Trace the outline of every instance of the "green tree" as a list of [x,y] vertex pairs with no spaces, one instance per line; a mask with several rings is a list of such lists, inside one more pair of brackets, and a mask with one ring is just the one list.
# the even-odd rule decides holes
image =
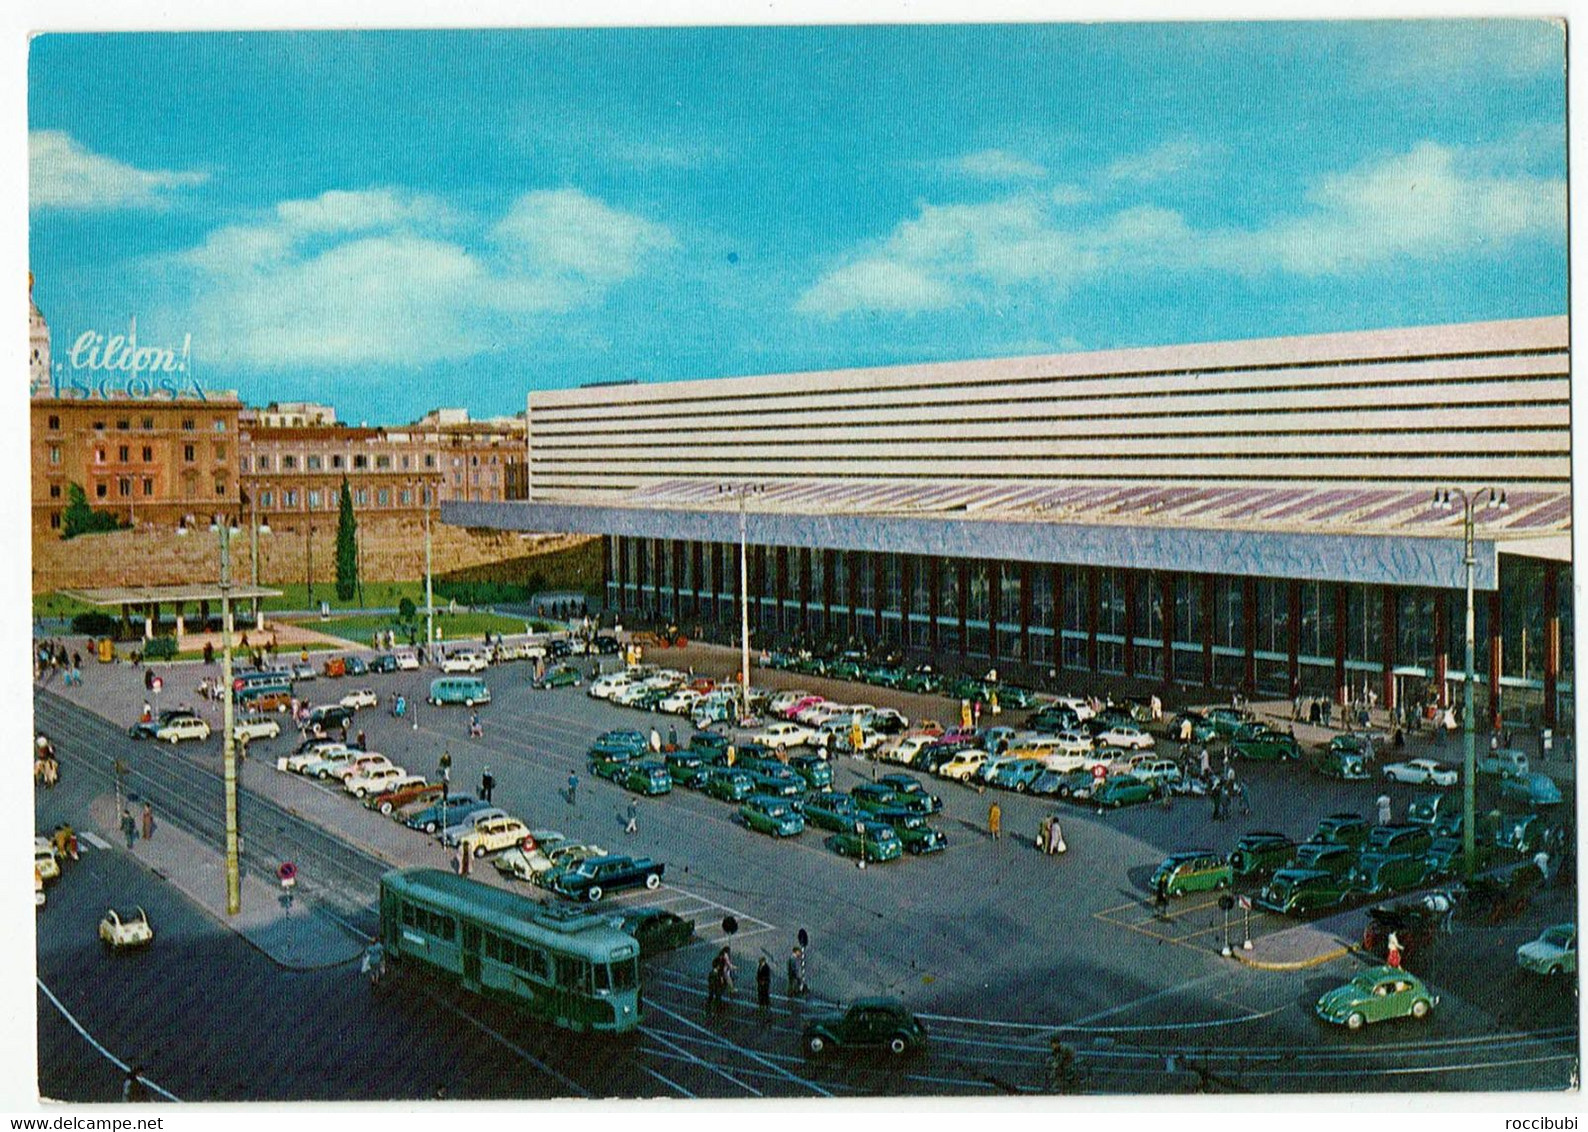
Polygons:
[[62,516],[62,539],[70,539],[79,535],[118,530],[126,526],[110,511],[96,511],[89,505],[85,491],[78,483],[68,483],[68,502]]
[[358,587],[358,563],[356,533],[357,529],[348,479],[344,476],[341,487],[336,547],[336,592],[339,600],[347,601],[352,599]]
[[417,611],[415,604],[408,596],[403,596],[400,600],[398,610],[399,619],[404,622],[412,622],[415,618]]

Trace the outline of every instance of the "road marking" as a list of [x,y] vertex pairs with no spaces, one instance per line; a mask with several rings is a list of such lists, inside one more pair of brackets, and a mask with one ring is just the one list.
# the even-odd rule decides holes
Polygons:
[[429,988],[424,988],[424,994],[434,1002],[465,1020],[528,1062],[554,1078],[579,1095],[588,1098],[592,1095],[589,1091],[567,1076],[534,1056],[479,1019],[444,999]]
[[652,1001],[650,1007],[701,1033],[748,1058],[768,1068],[778,1075],[784,1077],[825,1097],[831,1097],[832,1093],[815,1083],[799,1076],[777,1065],[769,1059],[754,1051],[730,1041],[685,1017]]
[[93,847],[100,850],[107,850],[112,847],[109,843],[94,833],[87,831],[81,831],[77,834],[81,840],[86,842]]
[[[93,1037],[50,990],[41,978],[36,978],[36,983],[39,988],[71,1026],[97,1051],[106,1059],[124,1072],[129,1072],[131,1067],[111,1052]],[[183,1103],[181,1099],[140,1073],[140,1080],[151,1089],[175,1103]]]
[[[729,1073],[725,1069],[694,1054],[652,1027],[640,1026],[639,1031],[652,1038],[657,1039],[674,1049],[687,1061],[710,1070],[736,1086],[757,1097],[765,1096],[759,1090]],[[662,1009],[653,1002],[650,1006],[654,1009]]]

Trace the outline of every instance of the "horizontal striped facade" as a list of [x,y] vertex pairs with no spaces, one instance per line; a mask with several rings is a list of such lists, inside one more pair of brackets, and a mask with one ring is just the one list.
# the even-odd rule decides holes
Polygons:
[[1361,333],[670,383],[612,385],[533,393],[528,405],[531,500],[623,494],[659,479],[849,480],[1307,484],[1381,485],[1408,488],[1466,482],[1569,491],[1570,381],[1567,320],[1563,317]]

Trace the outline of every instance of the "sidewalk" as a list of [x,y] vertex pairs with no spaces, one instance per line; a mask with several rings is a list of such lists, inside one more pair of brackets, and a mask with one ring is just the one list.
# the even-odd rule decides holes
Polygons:
[[1249,952],[1236,946],[1233,955],[1239,962],[1258,969],[1276,971],[1294,971],[1314,967],[1348,955],[1357,943],[1343,933],[1361,910],[1353,909],[1311,922],[1305,923],[1260,936],[1253,940],[1253,948]]
[[[167,822],[160,822],[151,840],[136,839],[131,852],[158,876],[175,886],[219,921],[245,939],[279,965],[289,970],[311,970],[342,965],[361,957],[366,942],[318,912],[312,903],[295,897],[288,901],[275,876],[262,876],[244,869],[241,878],[241,909],[236,916],[227,916],[224,858],[216,849]],[[116,848],[126,846],[113,794],[97,795],[90,804],[90,819],[95,833]]]

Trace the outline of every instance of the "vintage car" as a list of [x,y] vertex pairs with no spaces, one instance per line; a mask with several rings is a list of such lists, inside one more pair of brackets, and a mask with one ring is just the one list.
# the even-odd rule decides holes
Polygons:
[[537,689],[548,689],[560,687],[579,687],[582,681],[582,675],[576,667],[568,664],[557,664],[545,670],[539,677],[532,680],[531,687]]
[[1438,997],[1430,992],[1420,979],[1401,969],[1385,966],[1362,970],[1347,984],[1325,993],[1316,1004],[1316,1013],[1323,1021],[1359,1031],[1365,1024],[1403,1017],[1426,1018],[1438,1003]]
[[443,790],[443,783],[428,783],[422,780],[369,796],[365,800],[365,805],[385,815],[391,815],[401,807],[439,799]]
[[830,789],[833,782],[833,772],[831,764],[820,756],[812,754],[791,755],[788,764],[788,769],[802,777],[810,790],[821,791]]
[[1148,801],[1155,796],[1157,789],[1156,784],[1128,775],[1110,775],[1095,786],[1089,800],[1099,807],[1119,807]]
[[1520,775],[1507,775],[1500,780],[1499,797],[1505,801],[1533,807],[1558,805],[1563,799],[1558,785],[1546,773],[1528,772]]
[[996,761],[983,764],[982,779],[986,784],[1021,793],[1028,792],[1037,779],[1049,769],[1042,760],[999,757]]
[[[1454,876],[1463,870],[1464,844],[1461,836],[1437,836],[1424,856],[1429,880]],[[1485,840],[1480,837],[1474,843],[1475,865],[1478,871],[1486,870],[1495,864],[1500,852],[1492,840]]]
[[711,768],[700,789],[707,795],[722,801],[738,802],[750,796],[756,789],[755,781],[749,773],[727,767]]
[[152,720],[140,720],[129,727],[128,735],[135,740],[155,738],[160,730],[167,725],[179,719],[194,719],[198,718],[194,710],[188,708],[164,709]]
[[1255,875],[1272,871],[1281,867],[1295,856],[1297,844],[1286,835],[1273,831],[1251,831],[1240,838],[1229,856],[1229,863],[1235,875],[1244,876]]
[[210,726],[206,721],[193,717],[179,717],[159,728],[154,735],[156,739],[169,742],[174,745],[183,740],[207,740],[212,732]]
[[522,821],[511,817],[499,817],[478,822],[471,831],[460,838],[458,843],[461,851],[478,858],[517,845],[522,845],[530,835],[530,830]]
[[478,824],[486,821],[511,816],[499,807],[486,805],[481,807],[471,807],[461,817],[449,813],[448,818],[450,823],[441,830],[440,839],[445,846],[452,847],[456,846],[462,837],[473,831]]
[[1362,846],[1363,855],[1371,852],[1415,856],[1420,857],[1428,851],[1432,842],[1432,834],[1426,827],[1415,825],[1375,826]]
[[779,750],[810,744],[815,737],[815,733],[812,729],[793,722],[785,721],[772,724],[751,736],[751,741]]
[[618,765],[621,771],[613,777],[613,781],[627,790],[647,796],[657,796],[669,793],[673,785],[671,776],[666,765],[662,761],[650,759]]
[[1402,958],[1408,960],[1432,947],[1438,935],[1439,914],[1420,901],[1376,906],[1369,909],[1361,940],[1362,950],[1382,960],[1387,960],[1390,938],[1393,934]]
[[877,862],[898,859],[903,853],[903,844],[895,831],[885,823],[863,819],[849,829],[838,831],[824,841],[826,847],[841,856],[857,857],[870,862]]
[[849,795],[835,792],[812,794],[803,801],[801,808],[807,823],[829,831],[841,831],[853,828],[855,822],[861,820],[866,815]]
[[1207,722],[1213,733],[1213,737],[1233,738],[1244,724],[1251,722],[1249,717],[1244,711],[1231,707],[1217,707],[1207,713]]
[[1455,786],[1460,775],[1455,767],[1432,759],[1419,758],[1384,765],[1381,772],[1385,780],[1406,783],[1439,786]]
[[438,801],[406,816],[403,820],[406,826],[434,835],[466,816],[473,811],[489,808],[490,804],[469,795],[455,795],[447,798],[445,802]]
[[739,808],[738,815],[745,826],[751,830],[777,837],[795,836],[804,831],[806,819],[793,804],[784,798],[762,794],[751,794]]
[[691,748],[681,751],[669,752],[664,757],[664,763],[674,783],[683,786],[697,787],[701,785],[713,766],[720,764],[717,760],[711,760]]
[[1369,778],[1366,761],[1360,752],[1336,748],[1332,741],[1330,747],[1318,753],[1311,765],[1313,770],[1321,776],[1346,781],[1361,781]]
[[388,757],[377,752],[363,752],[356,750],[350,750],[351,759],[339,759],[322,774],[319,769],[320,764],[316,764],[316,776],[335,780],[344,785],[352,778],[363,775],[377,768],[394,766]]
[[140,906],[134,916],[124,917],[113,908],[108,910],[98,925],[98,935],[105,949],[114,951],[130,947],[146,946],[152,943],[154,935],[146,913]]
[[1298,760],[1301,756],[1300,746],[1293,735],[1283,733],[1264,727],[1259,727],[1231,740],[1230,748],[1242,757],[1253,760],[1276,761]]
[[638,941],[641,959],[686,946],[695,939],[697,921],[685,919],[670,911],[652,908],[636,910],[614,920],[614,925]]
[[1408,804],[1406,819],[1408,823],[1422,825],[1436,830],[1446,821],[1461,811],[1461,798],[1455,793],[1421,792],[1412,797]]
[[807,1054],[814,1057],[842,1050],[865,1049],[885,1049],[897,1057],[921,1050],[927,1042],[927,1034],[921,1023],[896,1000],[881,998],[858,999],[843,1015],[827,1015],[808,1020],[802,1032],[802,1045]]
[[380,697],[369,687],[352,691],[342,696],[339,701],[342,706],[354,711],[364,708],[373,708],[378,706]]
[[1233,875],[1229,862],[1211,850],[1197,849],[1173,853],[1160,864],[1151,876],[1148,886],[1155,893],[1161,885],[1168,896],[1175,897],[1191,892],[1223,889],[1231,886]]
[[60,876],[60,863],[53,844],[49,838],[41,836],[35,836],[35,874],[42,881],[52,880]]
[[872,812],[873,819],[890,826],[899,837],[908,853],[918,855],[940,851],[946,847],[946,838],[941,831],[929,825],[922,813],[898,807],[889,807]]
[[1400,853],[1363,850],[1349,876],[1349,882],[1354,890],[1362,894],[1375,897],[1416,888],[1429,877],[1430,865],[1422,853],[1410,855]]
[[1548,928],[1536,939],[1518,947],[1516,953],[1517,964],[1522,970],[1550,977],[1576,973],[1577,940],[1574,923],[1565,923]]
[[1308,841],[1359,846],[1367,840],[1371,826],[1360,814],[1348,812],[1337,812],[1320,819]]
[[877,784],[894,791],[897,796],[895,804],[912,811],[924,814],[938,813],[944,807],[941,798],[926,791],[920,782],[912,776],[900,773],[885,774],[877,780]]
[[879,783],[871,783],[861,782],[850,790],[850,795],[861,809],[873,812],[877,810],[901,804],[896,791]]
[[938,776],[963,782],[969,781],[974,773],[979,770],[989,757],[986,751],[975,749],[968,749],[959,752],[951,759],[937,768],[935,772]]
[[441,672],[449,674],[469,674],[484,671],[490,664],[483,653],[471,650],[457,652],[445,657],[440,666]]
[[1155,745],[1154,736],[1133,724],[1117,723],[1094,733],[1093,737],[1096,744],[1101,745],[1115,746],[1130,750],[1143,750],[1151,748]]
[[263,716],[250,716],[234,722],[233,731],[234,742],[239,743],[278,737],[281,729],[278,720]]
[[1324,871],[1335,877],[1345,878],[1354,866],[1360,851],[1358,847],[1346,843],[1306,842],[1297,846],[1292,857],[1283,867],[1288,868]]
[[636,730],[607,731],[598,736],[588,751],[588,758],[599,760],[623,760],[641,757],[649,748],[648,737],[641,732]]
[[1284,915],[1301,915],[1339,906],[1347,902],[1353,894],[1350,880],[1318,869],[1283,868],[1277,871],[1254,900],[1257,907]]
[[390,673],[398,670],[397,658],[393,655],[388,653],[375,655],[368,663],[368,672],[373,673]]
[[549,887],[560,895],[593,903],[599,902],[606,893],[641,886],[654,890],[660,886],[666,866],[647,857],[605,856],[588,858],[553,877]]

